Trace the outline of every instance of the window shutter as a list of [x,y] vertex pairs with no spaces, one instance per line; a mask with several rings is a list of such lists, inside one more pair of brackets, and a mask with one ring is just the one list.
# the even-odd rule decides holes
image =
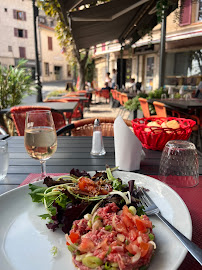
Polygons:
[[48,37],[48,50],[53,50],[52,41],[52,37]]
[[191,12],[192,4],[192,0],[186,0],[183,2],[183,6],[181,8],[180,22],[180,26],[189,25],[191,22]]
[[17,37],[18,37],[18,29],[16,28],[14,28],[14,36]]
[[24,37],[27,38],[28,38],[28,34],[27,30],[24,30]]
[[16,19],[17,19],[17,11],[15,10],[13,10],[13,18]]
[[26,21],[26,12],[23,12],[23,20]]
[[25,47],[19,47],[19,50],[20,58],[26,58],[26,56]]

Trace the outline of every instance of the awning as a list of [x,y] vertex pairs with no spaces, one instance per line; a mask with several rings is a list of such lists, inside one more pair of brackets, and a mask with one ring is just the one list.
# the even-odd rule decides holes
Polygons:
[[[72,34],[78,49],[87,48],[94,45],[118,39],[121,44],[127,39],[131,39],[131,44],[138,40],[153,28],[158,23],[156,13],[156,6],[157,0],[112,0],[112,1],[96,6],[77,11],[70,12],[68,16],[69,16],[72,32]],[[66,17],[71,7],[74,7],[93,2],[92,0],[73,0],[69,1],[63,0],[59,0],[62,12]],[[168,14],[177,7],[177,1],[173,0],[174,4],[168,11]]]

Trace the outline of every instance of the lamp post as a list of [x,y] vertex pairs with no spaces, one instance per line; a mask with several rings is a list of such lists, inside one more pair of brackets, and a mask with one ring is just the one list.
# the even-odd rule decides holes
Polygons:
[[164,9],[162,12],[162,17],[161,30],[161,34],[160,51],[160,56],[159,73],[159,88],[162,87],[164,87],[165,73],[165,47],[166,31],[166,13]]
[[34,29],[34,33],[35,51],[35,56],[36,66],[35,75],[35,79],[37,86],[36,85],[37,91],[37,102],[41,102],[43,101],[42,96],[42,87],[40,79],[40,68],[38,52],[37,32],[36,23],[36,19],[38,16],[38,9],[35,5],[35,0],[32,0],[33,10],[33,15]]

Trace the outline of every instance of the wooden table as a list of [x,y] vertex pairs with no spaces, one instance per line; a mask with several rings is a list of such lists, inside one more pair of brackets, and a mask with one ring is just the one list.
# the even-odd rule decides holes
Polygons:
[[[47,173],[67,173],[73,168],[77,168],[81,170],[93,171],[96,170],[104,170],[107,163],[111,167],[115,167],[114,148],[114,141],[112,137],[104,137],[104,145],[107,152],[105,156],[91,156],[90,153],[91,149],[92,137],[78,137],[58,136],[58,147],[57,151],[52,158],[47,161]],[[39,161],[30,158],[26,152],[24,145],[24,137],[19,137],[18,136],[7,138],[10,157],[9,170],[6,179],[0,182],[0,194],[17,187],[31,173],[40,173],[40,166]],[[202,248],[202,228],[201,208],[202,210],[201,200],[196,202],[196,193],[199,198],[202,190],[202,182],[198,186],[193,188],[179,188],[174,190],[183,198],[191,214],[193,225],[193,241]],[[159,163],[161,155],[161,151],[155,151],[144,149],[146,155],[141,164],[139,173],[155,177],[158,173]],[[197,270],[201,269],[199,264],[188,254],[179,269],[180,270],[192,269]],[[202,157],[199,155],[200,175],[202,175]]]

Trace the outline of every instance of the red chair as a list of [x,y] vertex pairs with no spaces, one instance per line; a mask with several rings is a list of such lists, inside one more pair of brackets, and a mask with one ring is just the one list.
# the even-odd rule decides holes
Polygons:
[[64,112],[65,118],[69,120],[68,121],[69,125],[74,117],[76,119],[83,118],[83,106],[79,101],[79,99],[76,99],[76,96],[75,99],[62,98],[60,99],[52,99],[48,100],[48,99],[44,102],[65,102],[63,103],[72,102],[77,102],[77,105],[74,110],[73,113],[69,112]]
[[52,113],[53,119],[55,126],[56,130],[57,130],[65,126],[66,124],[66,122],[64,116],[61,112],[54,110],[48,107],[38,106],[15,106],[11,108],[10,113],[11,111],[11,116],[14,122],[15,126],[18,136],[24,136],[26,112],[34,110],[50,110]]
[[100,92],[100,97],[104,97],[106,99],[106,103],[107,103],[107,99],[111,98],[110,97],[110,91],[106,89],[102,89]]

